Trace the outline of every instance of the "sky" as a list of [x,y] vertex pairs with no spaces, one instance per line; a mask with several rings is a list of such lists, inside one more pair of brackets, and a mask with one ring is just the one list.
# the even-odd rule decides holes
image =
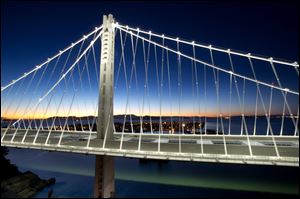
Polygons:
[[[1,3],[1,86],[5,85],[64,48],[101,24],[103,14],[111,13],[120,24],[151,31],[180,38],[220,47],[234,49],[244,52],[292,61],[299,61],[299,7],[290,1],[239,2],[235,1],[224,2],[190,1],[168,1],[164,2],[148,1],[53,1],[30,1],[6,1]],[[143,63],[142,44],[139,40],[137,58],[139,83],[137,89],[133,80],[129,104],[131,110],[126,111],[141,115],[141,108],[144,98],[144,114],[160,115],[160,96],[162,100],[162,115],[215,115],[219,112],[213,78],[213,70],[207,67],[207,96],[204,98],[204,66],[197,66],[200,88],[200,94],[198,98],[192,95],[193,78],[191,78],[192,70],[190,61],[182,58],[182,86],[183,94],[181,99],[177,84],[178,69],[177,56],[170,54],[171,90],[172,96],[169,96],[168,83],[168,77],[166,71],[166,65],[158,70],[159,76],[163,77],[164,93],[159,95],[155,67],[153,45],[151,51],[149,70],[149,97],[143,93],[143,81],[145,74]],[[229,114],[229,110],[234,114],[240,114],[240,108],[237,98],[236,88],[232,84],[233,96],[232,104],[229,109],[229,76],[220,73],[220,107],[224,115]],[[121,67],[121,74],[115,86],[115,114],[121,114],[125,112],[127,98],[124,71]],[[77,104],[89,100],[86,112],[80,112],[80,107],[71,113],[77,115],[94,114],[95,107],[89,105],[97,103],[97,92],[89,92],[89,87],[86,83],[81,90],[82,95],[76,95]],[[19,116],[26,109],[17,110],[18,100],[22,99],[22,103],[28,102],[32,94],[28,93],[21,98],[11,93],[5,97],[1,92],[1,103],[6,103],[3,99],[9,99],[6,105],[10,117]],[[277,68],[283,85],[294,90],[298,91],[298,77],[293,67],[285,69],[280,64]],[[246,84],[245,109],[246,114],[254,114],[256,85]],[[265,63],[254,62],[261,81],[277,84],[271,69]],[[283,105],[283,99],[279,91],[274,91],[271,114],[281,114]],[[228,58],[221,54],[215,53],[214,58],[217,65],[229,66]],[[127,66],[126,70],[129,75],[131,70],[132,55],[128,38],[126,57]],[[115,69],[121,55],[120,36],[116,35]],[[293,113],[296,114],[298,103],[298,96],[287,95]],[[270,89],[261,87],[263,100],[269,108]],[[249,67],[236,67],[236,72],[251,77]],[[196,55],[209,63],[209,54],[198,49]],[[67,109],[72,97],[71,85],[65,87],[71,94],[63,100]],[[233,62],[237,65],[246,65],[246,61],[233,56]],[[59,102],[59,98],[57,98],[50,111],[47,115],[55,114],[55,108]],[[44,84],[39,88],[44,90],[56,82],[54,77],[49,84]],[[181,45],[182,50],[191,54],[191,49]],[[161,49],[157,49],[160,66],[162,53]],[[46,103],[40,110],[39,117],[47,108]],[[239,91],[242,92],[242,80],[238,80]],[[94,83],[91,90],[97,91],[97,83]],[[259,103],[259,113],[263,115],[262,106]],[[97,82],[97,76],[92,76],[92,82]],[[41,95],[44,91],[38,90],[36,96]],[[56,91],[57,95],[63,96],[63,92]],[[58,77],[59,69],[53,73]],[[98,74],[92,68],[91,73]],[[199,114],[197,105],[201,106]],[[1,114],[6,111],[1,109]],[[66,114],[66,110],[60,114]],[[147,103],[151,104],[150,109]],[[176,44],[172,46],[176,49]],[[82,80],[87,80],[87,76]],[[11,100],[12,104],[8,107]],[[30,81],[29,77],[26,81]]]

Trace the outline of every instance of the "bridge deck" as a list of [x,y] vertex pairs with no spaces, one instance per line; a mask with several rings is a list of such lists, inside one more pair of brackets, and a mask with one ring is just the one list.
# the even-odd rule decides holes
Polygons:
[[[140,134],[124,134],[123,139],[120,134],[116,132],[113,140],[106,140],[104,147],[102,139],[96,139],[96,134],[92,133],[88,148],[87,146],[90,134],[89,132],[64,132],[60,145],[58,144],[62,133],[61,131],[52,131],[47,144],[45,144],[49,133],[49,130],[40,130],[35,143],[33,143],[38,130],[29,130],[23,142],[22,141],[26,131],[19,129],[13,138],[13,136],[16,130],[12,129],[1,129],[2,145],[10,147],[26,148],[59,151],[92,154],[133,157],[138,158],[163,159],[175,160],[213,162],[234,163],[259,164],[281,165],[294,166],[299,166],[299,138],[294,136],[286,137],[274,137],[278,148],[279,156],[276,155],[274,144],[271,136],[249,136],[249,139],[253,156],[250,155],[249,144],[246,136],[233,135],[231,136],[225,136],[227,155],[225,155],[225,149],[222,135],[181,135],[183,136],[164,134],[159,137],[157,134],[142,134],[141,139],[139,143]],[[122,139],[122,145],[120,149]]]

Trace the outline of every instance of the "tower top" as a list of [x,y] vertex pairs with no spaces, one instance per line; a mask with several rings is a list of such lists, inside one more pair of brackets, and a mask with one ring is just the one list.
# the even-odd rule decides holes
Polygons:
[[106,25],[110,24],[114,23],[114,19],[112,14],[107,15],[109,16],[105,15],[103,15],[103,26],[108,26]]

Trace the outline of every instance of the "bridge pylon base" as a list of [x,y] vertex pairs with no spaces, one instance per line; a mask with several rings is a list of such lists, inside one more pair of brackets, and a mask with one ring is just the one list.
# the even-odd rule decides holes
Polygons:
[[95,175],[94,194],[94,198],[113,198],[114,196],[115,191],[114,174],[114,158],[110,156],[96,155],[95,164]]

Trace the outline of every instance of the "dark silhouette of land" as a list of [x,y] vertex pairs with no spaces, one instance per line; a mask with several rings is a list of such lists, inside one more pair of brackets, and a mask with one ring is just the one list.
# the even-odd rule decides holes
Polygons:
[[37,175],[29,171],[23,173],[19,171],[16,165],[10,163],[10,160],[6,159],[5,155],[7,155],[9,151],[6,147],[0,147],[0,156],[1,162],[0,166],[1,170],[1,198],[30,198],[45,187],[51,185],[55,183],[55,178],[51,178],[47,180],[40,179]]

